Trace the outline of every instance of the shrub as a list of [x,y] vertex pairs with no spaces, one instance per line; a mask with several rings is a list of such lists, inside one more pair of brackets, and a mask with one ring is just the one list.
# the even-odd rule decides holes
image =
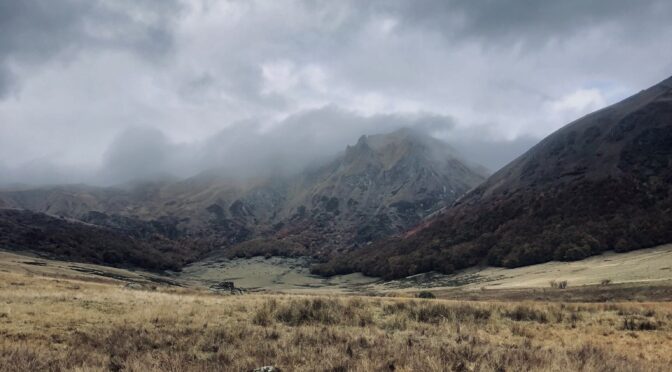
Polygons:
[[259,325],[262,326],[267,326],[271,324],[272,319],[271,315],[271,312],[268,306],[263,306],[257,310],[254,315],[252,319],[253,324]]
[[622,330],[639,331],[649,331],[658,329],[658,325],[655,323],[647,319],[643,319],[641,320],[634,317],[628,317],[624,319]]
[[435,299],[436,297],[432,292],[426,291],[422,291],[418,293],[416,297],[418,298],[427,299]]

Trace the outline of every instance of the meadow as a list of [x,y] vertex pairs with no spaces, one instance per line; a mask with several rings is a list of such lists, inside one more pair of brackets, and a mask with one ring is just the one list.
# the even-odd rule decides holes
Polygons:
[[672,304],[668,302],[614,302],[602,303],[467,301],[394,297],[342,295],[250,294],[239,296],[215,294],[202,289],[143,284],[132,289],[115,279],[46,275],[3,267],[0,271],[0,371],[249,371],[268,364],[285,371],[668,371],[672,361]]

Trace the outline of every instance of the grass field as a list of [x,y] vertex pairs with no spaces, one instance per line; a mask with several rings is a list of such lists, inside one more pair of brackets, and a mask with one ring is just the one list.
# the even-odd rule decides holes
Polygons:
[[511,302],[352,296],[344,295],[256,294],[239,296],[217,295],[200,289],[161,285],[149,280],[138,289],[124,287],[124,280],[77,271],[73,274],[38,264],[16,264],[6,261],[0,268],[0,371],[30,370],[51,371],[69,370],[90,371],[170,371],[197,370],[248,371],[260,366],[273,365],[285,371],[603,371],[668,371],[672,361],[672,304],[667,302],[580,303],[526,301]]

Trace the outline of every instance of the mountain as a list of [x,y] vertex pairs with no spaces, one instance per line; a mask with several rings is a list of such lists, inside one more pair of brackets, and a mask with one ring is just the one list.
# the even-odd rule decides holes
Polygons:
[[313,270],[317,273],[330,274],[357,271],[372,275],[396,278],[432,270],[448,273],[458,269],[481,264],[514,267],[555,260],[577,260],[609,250],[620,252],[672,242],[672,77],[625,100],[576,120],[547,137],[523,155],[506,166],[430,221],[411,230],[403,237],[381,241],[345,256],[337,257]]
[[0,208],[23,209],[71,219],[112,230],[142,241],[158,236],[169,241],[198,242],[198,252],[204,244],[211,251],[219,251],[232,256],[242,256],[275,254],[327,257],[356,249],[379,239],[402,232],[453,202],[461,195],[485,179],[482,168],[464,161],[449,145],[424,134],[407,128],[388,134],[364,136],[355,144],[326,164],[293,175],[241,180],[225,178],[213,170],[185,180],[142,183],[112,188],[91,187],[86,185],[47,187],[0,192]]
[[285,206],[279,213],[278,223],[282,225],[275,234],[276,237],[289,238],[309,247],[321,254],[331,254],[336,250],[354,247],[400,232],[418,223],[428,215],[451,203],[468,190],[483,181],[484,177],[475,168],[466,164],[453,149],[441,141],[408,129],[403,129],[387,135],[362,136],[356,145],[348,147],[343,155],[331,163],[303,174],[291,184]]

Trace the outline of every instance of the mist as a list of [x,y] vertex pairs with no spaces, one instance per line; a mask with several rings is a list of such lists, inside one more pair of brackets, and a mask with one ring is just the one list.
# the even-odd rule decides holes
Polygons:
[[428,114],[362,115],[332,106],[322,108],[301,112],[274,123],[251,121],[238,122],[202,140],[187,143],[171,140],[162,130],[149,126],[129,126],[114,137],[104,152],[99,165],[86,168],[76,168],[55,164],[46,159],[39,159],[15,168],[0,166],[0,174],[3,186],[81,183],[103,186],[118,185],[133,181],[145,181],[189,178],[205,172],[227,178],[237,179],[293,175],[307,168],[323,165],[343,152],[347,146],[355,144],[360,136],[390,132],[402,128],[412,128],[443,140],[461,153],[464,158],[494,170],[532,146],[533,141],[496,141],[469,137],[469,133],[456,127],[453,118]]

